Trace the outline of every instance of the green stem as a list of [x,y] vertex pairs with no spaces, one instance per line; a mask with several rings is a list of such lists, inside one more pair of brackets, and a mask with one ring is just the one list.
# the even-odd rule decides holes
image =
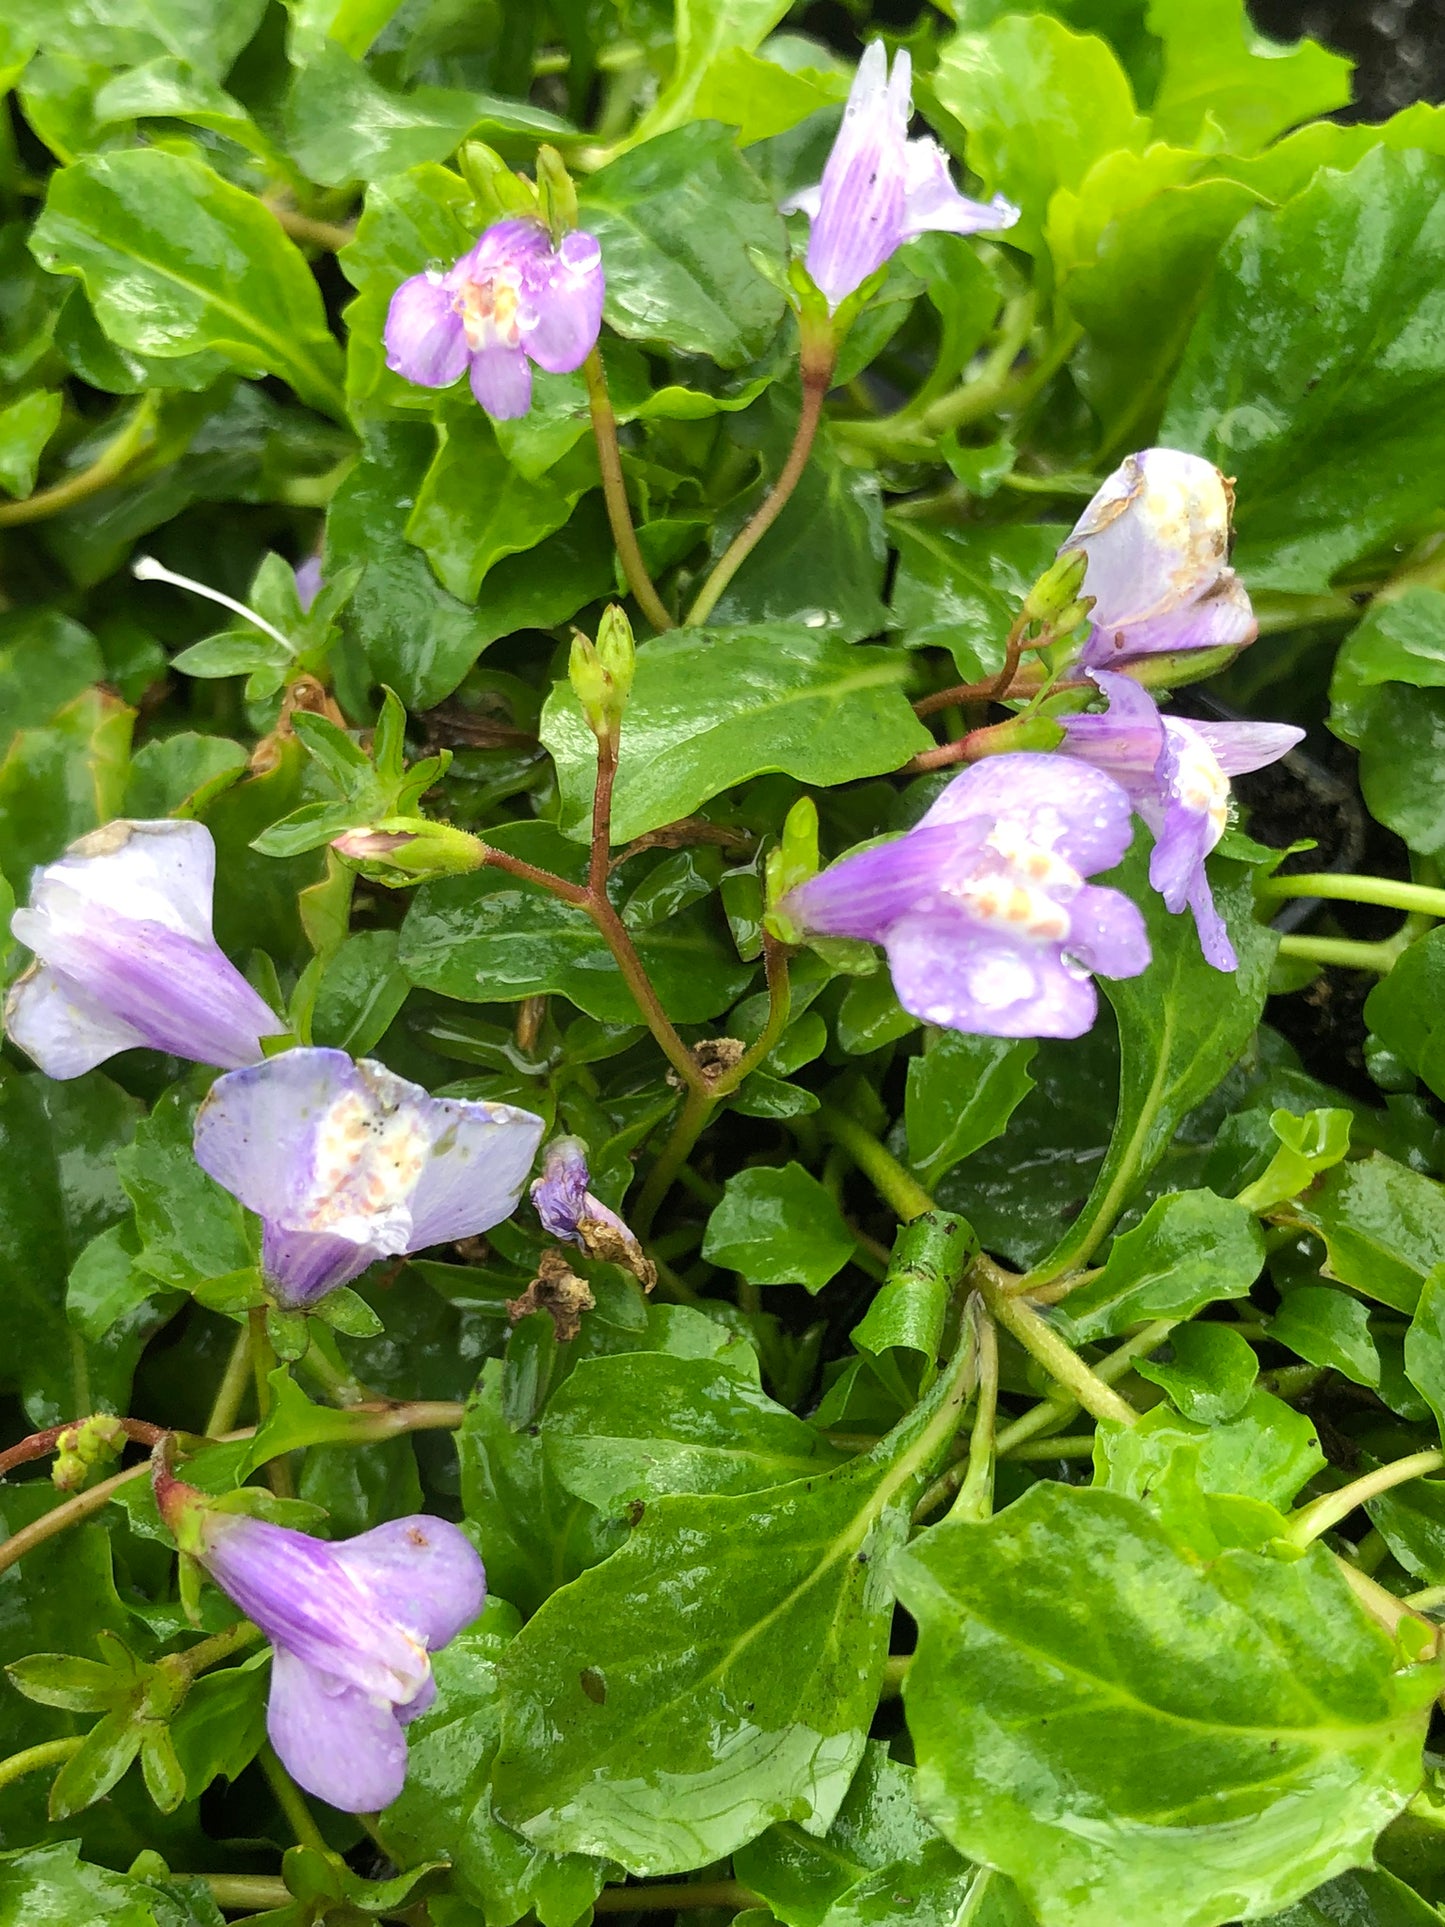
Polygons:
[[1445,1454],[1437,1449],[1427,1449],[1381,1466],[1344,1486],[1317,1499],[1294,1515],[1285,1537],[1293,1544],[1304,1548],[1369,1500],[1400,1485],[1445,1467]]
[[969,381],[918,409],[916,402],[888,417],[872,421],[844,421],[837,424],[838,432],[859,445],[902,457],[913,451],[928,452],[941,434],[993,413],[1009,395],[1015,380],[1014,367],[1032,332],[1036,311],[1036,299],[1032,291],[1014,298],[1005,308],[1000,336],[978,373]]
[[330,1850],[301,1793],[268,1743],[263,1746],[258,1756],[259,1763],[275,1798],[298,1843],[324,1854]]
[[693,1085],[688,1088],[686,1098],[667,1141],[650,1169],[631,1219],[634,1229],[640,1238],[645,1238],[650,1230],[657,1211],[715,1107],[715,1101],[710,1090]]
[[655,629],[662,633],[676,625],[650,577],[637,538],[628,502],[617,434],[617,425],[600,352],[595,346],[583,365],[591,422],[597,449],[605,502],[615,547],[627,581],[640,609]]
[[263,1636],[261,1629],[251,1621],[241,1620],[231,1627],[200,1641],[195,1645],[178,1654],[168,1656],[168,1663],[188,1680],[193,1680],[202,1672],[261,1640]]
[[985,1314],[975,1299],[974,1310],[978,1325],[978,1384],[977,1407],[969,1445],[966,1474],[950,1514],[965,1520],[984,1521],[992,1515],[995,1454],[995,1428],[999,1377],[997,1331],[992,1317]]
[[[1337,1569],[1363,1606],[1385,1630],[1395,1635],[1404,1620],[1412,1618],[1438,1638],[1440,1629],[1432,1622],[1415,1612],[1411,1601],[1403,1600],[1368,1575],[1358,1570],[1337,1554],[1332,1554]],[[1426,1652],[1422,1651],[1416,1656],[1424,1658]]]
[[765,931],[762,939],[765,975],[769,993],[769,1010],[762,1033],[732,1069],[721,1074],[711,1086],[714,1097],[727,1095],[740,1086],[751,1072],[764,1062],[780,1038],[789,1020],[791,1004],[787,948]]
[[760,1896],[733,1879],[708,1882],[659,1884],[655,1886],[617,1886],[604,1888],[594,1903],[594,1912],[652,1911],[706,1908],[748,1910],[764,1904]]
[[934,1209],[933,1199],[904,1167],[867,1129],[846,1113],[826,1104],[817,1113],[816,1120],[820,1128],[844,1149],[902,1221],[907,1222]]
[[1389,907],[1445,919],[1445,890],[1396,879],[1329,873],[1306,873],[1268,877],[1257,885],[1256,896],[1263,900],[1309,897]]
[[213,1440],[234,1427],[251,1380],[251,1337],[249,1324],[240,1328],[232,1348],[205,1427],[205,1435]]
[[6,1787],[28,1774],[62,1764],[78,1752],[86,1736],[81,1735],[53,1740],[35,1745],[0,1761],[0,1788]]
[[991,1316],[1006,1328],[1078,1405],[1095,1417],[1130,1426],[1136,1423],[1139,1414],[1079,1357],[1052,1326],[1009,1289],[1009,1277],[984,1256],[975,1261],[972,1277]]
[[695,1058],[683,1042],[665,1011],[621,918],[605,894],[599,899],[589,897],[585,908],[612,954],[620,972],[653,1036],[689,1090],[706,1092],[711,1100],[711,1090]]
[[885,1664],[880,1690],[880,1698],[885,1699],[895,1698],[900,1695],[905,1678],[912,1661],[912,1655],[890,1655]]
[[1388,975],[1408,944],[1395,938],[1374,942],[1286,934],[1279,939],[1278,956],[1308,962],[1352,968]]
[[52,516],[92,496],[117,481],[146,448],[153,435],[155,423],[155,401],[150,395],[140,401],[125,425],[92,463],[80,472],[16,502],[0,503],[0,527],[26,524]]
[[804,472],[820,420],[835,362],[835,351],[830,339],[826,348],[810,354],[806,345],[801,365],[803,386],[802,405],[794,440],[779,476],[761,503],[713,567],[686,617],[686,626],[704,625],[735,573],[777,519]]
[[1057,1435],[1020,1442],[1007,1453],[1009,1459],[1020,1462],[1032,1462],[1091,1457],[1095,1447],[1095,1435],[1091,1433]]
[[217,1906],[226,1912],[251,1914],[282,1910],[293,1905],[294,1898],[283,1880],[275,1877],[240,1875],[201,1875]]

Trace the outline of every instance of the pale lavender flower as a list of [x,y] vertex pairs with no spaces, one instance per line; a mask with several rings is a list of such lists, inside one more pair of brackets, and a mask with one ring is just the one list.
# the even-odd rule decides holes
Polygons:
[[1247,591],[1228,563],[1233,497],[1232,485],[1214,465],[1193,454],[1155,447],[1129,456],[1096,493],[1058,553],[1080,552],[1088,559],[1082,594],[1094,598],[1090,631],[1082,657],[1085,667],[1110,667],[1143,655],[1249,644],[1258,632]]
[[45,1073],[57,1079],[75,1078],[121,1051],[144,1045],[207,1064],[238,1068],[262,1058],[261,1038],[281,1032],[285,1026],[218,947],[211,931],[216,848],[207,828],[195,822],[166,819],[157,821],[116,821],[74,843],[62,858],[34,873],[29,907],[14,912],[11,931],[38,959],[13,985],[5,1007],[5,1030]]
[[[206,1508],[199,1520],[198,1556],[210,1575],[274,1645],[266,1727],[272,1744],[289,1774],[305,1791],[348,1813],[380,1812],[400,1795],[407,1771],[404,1727],[430,1707],[436,1692],[430,1657],[480,1614],[487,1594],[483,1563],[458,1527],[426,1514],[395,1520],[336,1545],[253,1518]],[[175,1530],[177,1506],[199,1503],[191,1489],[176,1482],[159,1490],[163,1511]]]
[[783,204],[783,212],[803,211],[811,221],[806,267],[833,311],[908,240],[932,230],[964,234],[1009,228],[1019,219],[1019,210],[1000,195],[987,206],[965,198],[954,188],[943,151],[931,137],[909,141],[911,62],[907,49],[897,52],[890,75],[882,41],[873,41],[863,53],[841,124],[819,185],[802,191]]
[[323,584],[321,556],[313,554],[294,569],[294,576],[298,600],[303,613],[309,612]]
[[526,415],[531,403],[532,363],[552,373],[578,369],[598,340],[605,284],[600,247],[595,237],[581,230],[568,231],[554,249],[547,227],[537,220],[521,216],[496,223],[447,272],[429,269],[404,281],[392,298],[384,333],[388,367],[412,382],[429,387],[448,387],[469,369],[473,395],[490,416],[503,421]]
[[515,1211],[545,1126],[539,1117],[511,1105],[435,1098],[376,1063],[330,1049],[292,1049],[256,1067],[219,1078],[197,1113],[194,1150],[199,1165],[263,1220],[263,1271],[279,1304],[303,1308],[364,1272],[373,1262],[484,1232]]
[[1238,967],[1236,954],[1212,896],[1204,861],[1227,829],[1231,776],[1259,769],[1282,758],[1306,733],[1293,726],[1254,722],[1209,722],[1162,715],[1150,694],[1126,675],[1093,670],[1090,675],[1110,702],[1107,714],[1061,717],[1067,735],[1062,751],[1109,774],[1127,791],[1137,812],[1155,836],[1149,879],[1173,914],[1191,908],[1206,961],[1228,972]]
[[1122,893],[1084,880],[1118,862],[1131,841],[1130,799],[1110,777],[1055,756],[1018,752],[989,758],[957,776],[913,829],[895,841],[859,852],[790,891],[779,906],[780,916],[808,934],[856,937],[885,946],[896,993],[905,1009],[928,1022],[967,1032],[1005,1036],[1077,1036],[1091,1028],[1098,1006],[1090,972],[1128,978],[1147,968],[1149,949],[1141,913]]
[[542,1175],[531,1186],[531,1199],[546,1232],[594,1256],[620,1265],[634,1273],[648,1290],[656,1280],[655,1268],[643,1253],[638,1239],[622,1219],[590,1192],[587,1147],[579,1137],[565,1136],[551,1141],[544,1157]]

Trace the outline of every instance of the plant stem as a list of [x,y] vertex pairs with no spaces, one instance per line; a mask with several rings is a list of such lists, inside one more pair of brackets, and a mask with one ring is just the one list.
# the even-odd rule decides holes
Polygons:
[[1037,299],[1031,291],[1014,298],[1005,308],[999,339],[974,378],[952,389],[919,410],[915,403],[888,417],[870,421],[845,421],[838,424],[839,433],[858,444],[889,454],[905,455],[913,449],[924,453],[947,428],[961,426],[991,413],[1009,393],[1016,362],[1033,330]]
[[1437,918],[1445,918],[1445,890],[1396,879],[1331,873],[1307,873],[1267,877],[1256,887],[1256,895],[1263,900],[1310,897],[1392,907]]
[[654,1886],[617,1886],[604,1888],[593,1904],[596,1912],[652,1911],[703,1908],[745,1910],[763,1905],[762,1899],[751,1890],[734,1880],[719,1880],[710,1882],[661,1884]]
[[994,1322],[976,1298],[970,1306],[978,1328],[978,1384],[977,1407],[969,1445],[966,1474],[949,1516],[982,1522],[992,1515],[995,1453],[995,1429],[999,1375],[997,1333]]
[[258,1760],[278,1805],[299,1844],[323,1853],[329,1852],[325,1840],[300,1791],[285,1770],[268,1742],[260,1750]]
[[234,1426],[251,1380],[250,1331],[248,1325],[239,1329],[204,1429],[208,1438],[218,1438]]
[[30,1773],[63,1763],[80,1750],[86,1736],[81,1735],[52,1740],[35,1745],[0,1761],[0,1788],[4,1788]]
[[291,1906],[294,1898],[283,1880],[277,1877],[242,1875],[202,1875],[217,1906],[225,1912],[250,1914],[281,1910]]
[[688,1086],[686,1098],[668,1139],[651,1167],[634,1211],[630,1214],[634,1228],[640,1238],[645,1238],[650,1230],[657,1210],[711,1115],[715,1101],[710,1090]]
[[648,571],[639,546],[628,503],[617,435],[617,425],[600,352],[595,346],[583,366],[593,433],[597,448],[604,495],[613,540],[626,579],[640,609],[656,630],[663,632],[675,626],[674,620],[662,601]]
[[751,1072],[766,1060],[786,1027],[791,1011],[791,1001],[787,948],[765,931],[762,938],[765,975],[769,993],[769,1009],[764,1027],[758,1038],[731,1069],[718,1076],[711,1086],[715,1098],[727,1095],[740,1086]]
[[355,227],[314,218],[273,200],[265,199],[263,204],[289,236],[301,244],[313,246],[334,253],[349,245],[355,234]]
[[495,868],[542,889],[575,907],[586,908],[589,899],[587,889],[488,844],[485,861],[487,867]]
[[1407,946],[1396,938],[1372,942],[1286,934],[1279,938],[1278,955],[1282,958],[1293,958],[1303,961],[1371,971],[1386,976]]
[[[29,1435],[0,1454],[0,1479],[21,1464],[32,1462],[54,1451],[62,1435],[86,1422],[82,1419],[68,1421]],[[126,1437],[134,1442],[151,1447],[166,1433],[166,1429],[150,1422],[123,1417],[112,1419],[106,1414],[107,1421],[121,1427]]]
[[1370,1499],[1395,1487],[1445,1467],[1445,1454],[1438,1449],[1427,1449],[1386,1464],[1338,1489],[1315,1500],[1295,1514],[1285,1536],[1293,1545],[1307,1546]]
[[1096,1437],[1091,1433],[1080,1434],[1058,1435],[1020,1442],[1009,1451],[1007,1455],[1013,1461],[1030,1462],[1092,1457]]
[[167,1656],[175,1669],[191,1681],[204,1671],[261,1640],[263,1636],[260,1628],[249,1620],[241,1620],[231,1627],[200,1641],[194,1646],[178,1654]]
[[1044,1369],[1084,1409],[1094,1416],[1132,1427],[1139,1414],[1078,1356],[1056,1331],[1026,1301],[1009,1290],[1009,1277],[984,1256],[976,1259],[971,1276],[991,1316],[1007,1328]]
[[598,740],[587,893],[593,902],[606,899],[610,867],[612,797],[618,762],[618,742],[615,736]]
[[933,1209],[933,1201],[927,1192],[873,1134],[847,1114],[832,1106],[824,1105],[817,1114],[818,1126],[844,1149],[886,1202],[892,1206],[902,1221],[907,1222]]
[[47,518],[86,499],[114,483],[145,449],[154,432],[156,404],[149,395],[140,401],[125,424],[94,461],[78,473],[37,492],[20,501],[0,503],[0,527],[25,524]]
[[820,346],[810,354],[806,340],[801,363],[803,394],[801,411],[793,443],[776,482],[712,569],[686,617],[686,626],[703,625],[740,566],[777,519],[803,474],[817,430],[836,361],[835,350],[830,338],[825,352]]
[[886,1661],[880,1689],[880,1697],[885,1699],[898,1697],[912,1661],[912,1655],[890,1655]]
[[1338,1571],[1372,1617],[1394,1636],[1404,1619],[1414,1618],[1433,1635],[1438,1643],[1440,1630],[1432,1621],[1415,1612],[1411,1601],[1403,1600],[1366,1574],[1358,1570],[1336,1554],[1332,1554]]

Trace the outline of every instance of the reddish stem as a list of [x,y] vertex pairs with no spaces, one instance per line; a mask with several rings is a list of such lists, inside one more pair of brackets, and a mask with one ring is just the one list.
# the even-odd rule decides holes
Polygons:
[[[71,1420],[33,1434],[0,1454],[0,1479],[18,1465],[36,1460],[53,1453],[62,1434],[77,1428],[85,1420]],[[151,1447],[168,1434],[168,1429],[148,1422],[126,1417],[117,1417],[112,1421],[121,1427],[127,1437],[135,1442]]]

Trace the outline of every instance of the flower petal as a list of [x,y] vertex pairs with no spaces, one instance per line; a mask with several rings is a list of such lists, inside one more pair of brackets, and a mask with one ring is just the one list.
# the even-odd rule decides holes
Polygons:
[[267,1722],[269,1740],[288,1773],[304,1791],[345,1813],[377,1813],[400,1796],[406,1775],[406,1742],[395,1706],[375,1699],[278,1647],[273,1656]]
[[1021,1037],[1075,1037],[1089,1030],[1097,1013],[1097,995],[1086,974],[1063,963],[1058,946],[1015,941],[980,929],[963,917],[909,916],[890,933],[887,950],[895,991],[903,1007],[926,1021],[975,1034]]
[[931,825],[925,817],[923,824],[901,837],[853,853],[789,892],[780,908],[807,932],[881,942],[899,917],[936,901],[949,876],[966,868],[969,856],[981,846],[990,825],[986,817],[960,826],[949,822]]
[[890,258],[904,238],[905,150],[910,104],[911,62],[907,50],[897,52],[890,76],[883,43],[874,40],[864,52],[851,89],[842,124],[824,169],[818,212],[812,223],[806,259],[808,271],[833,308]]
[[35,963],[12,986],[4,1007],[4,1032],[48,1076],[61,1081],[79,1076],[121,1051],[146,1045],[147,1038],[45,965]]
[[1157,706],[1150,694],[1130,677],[1100,670],[1092,672],[1092,679],[1109,701],[1108,713],[1067,715],[1059,719],[1066,736],[1059,750],[1106,772],[1128,791],[1137,803],[1138,790],[1155,792],[1154,770],[1164,743],[1164,725]]
[[367,1694],[396,1704],[411,1699],[424,1681],[429,1667],[423,1642],[378,1610],[376,1598],[340,1560],[337,1549],[300,1532],[246,1516],[211,1512],[205,1515],[205,1542],[200,1558],[216,1582],[277,1646]]
[[1070,933],[1064,949],[1090,971],[1112,978],[1129,978],[1143,973],[1152,958],[1144,918],[1137,905],[1120,891],[1088,884],[1069,903]]
[[812,222],[816,220],[821,208],[822,187],[820,183],[800,190],[779,204],[779,211],[783,214],[803,213]]
[[1111,777],[1074,759],[1026,751],[986,758],[955,777],[921,820],[919,828],[1005,819],[1022,837],[1060,855],[1084,876],[1109,868],[1121,859],[1132,838],[1129,798]]
[[1244,647],[1256,638],[1258,626],[1246,589],[1233,571],[1225,569],[1207,592],[1191,603],[1128,626],[1092,627],[1080,660],[1085,667],[1105,666],[1141,656],[1219,647]]
[[551,254],[551,245],[547,228],[538,217],[517,216],[495,223],[485,229],[473,247],[460,257],[443,279],[451,293],[460,292],[467,284],[483,281],[501,270],[524,271],[539,258]]
[[1278,761],[1304,740],[1306,731],[1293,726],[1252,721],[1216,722],[1190,719],[1190,726],[1206,743],[1226,775],[1233,776],[1258,770]]
[[424,272],[403,282],[391,299],[384,331],[387,366],[394,372],[419,385],[436,388],[450,386],[467,368],[467,343],[462,319],[453,308],[452,294],[441,278]]
[[487,1594],[483,1563],[468,1539],[455,1525],[431,1516],[419,1515],[393,1520],[331,1548],[334,1558],[374,1596],[383,1612],[433,1652],[442,1647],[480,1615]]
[[293,1230],[269,1218],[263,1224],[262,1268],[278,1304],[289,1309],[303,1309],[317,1302],[329,1292],[360,1277],[377,1259],[398,1254],[365,1240]]
[[495,341],[473,351],[470,360],[470,383],[475,400],[494,420],[511,420],[525,416],[531,407],[532,373],[526,354],[520,345],[510,346]]
[[1215,906],[1206,870],[1201,865],[1190,892],[1189,901],[1205,960],[1215,968],[1223,972],[1234,971],[1238,966],[1238,959],[1223,920]]
[[426,1099],[426,1119],[431,1138],[431,1151],[411,1198],[412,1238],[408,1248],[415,1250],[483,1233],[516,1210],[545,1128],[543,1119],[521,1108],[499,1103],[437,1099]]
[[556,373],[569,372],[581,366],[597,340],[601,324],[605,287],[600,245],[592,235],[576,229],[564,236],[542,283],[519,307],[518,322],[527,355],[542,369]]
[[905,150],[905,198],[902,233],[906,240],[930,231],[966,234],[1007,229],[1018,221],[1021,211],[1000,194],[987,205],[972,200],[959,193],[951,178],[945,153],[935,140],[926,138],[907,142]]
[[200,941],[211,940],[216,847],[208,829],[196,822],[164,819],[157,821],[116,820],[72,844],[61,858],[34,873],[29,910],[42,916],[73,914],[80,903],[129,922],[145,922]]
[[1153,619],[1196,601],[1214,585],[1227,560],[1231,506],[1231,493],[1220,471],[1205,459],[1179,450],[1154,448],[1129,456],[1099,490],[1060,549],[1082,551],[1089,560],[1082,593],[1093,597],[1095,626],[1107,631]]

